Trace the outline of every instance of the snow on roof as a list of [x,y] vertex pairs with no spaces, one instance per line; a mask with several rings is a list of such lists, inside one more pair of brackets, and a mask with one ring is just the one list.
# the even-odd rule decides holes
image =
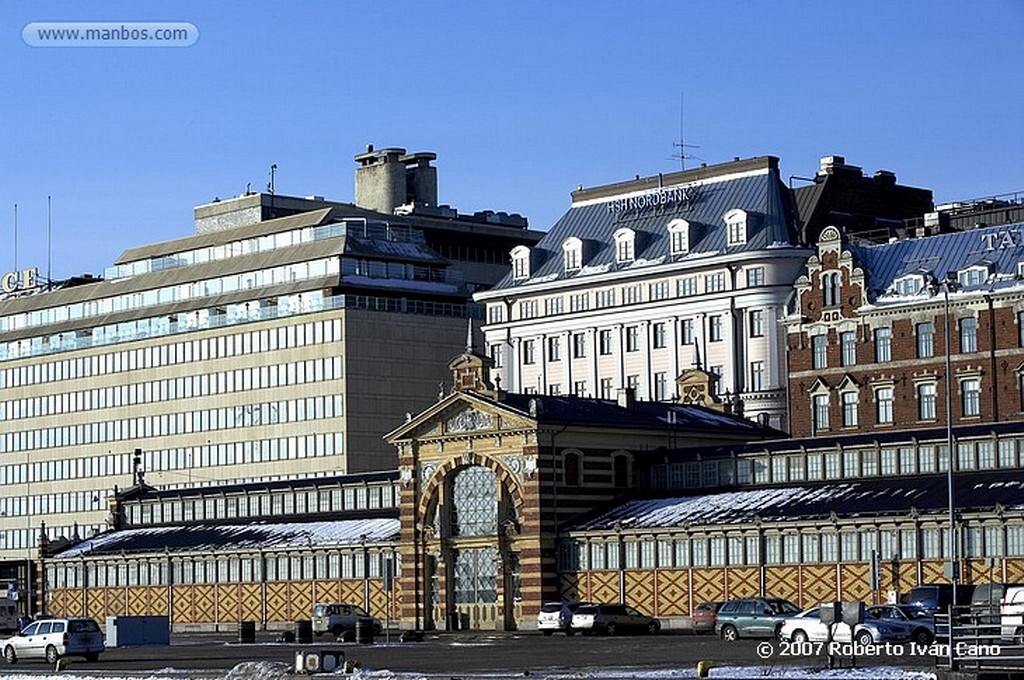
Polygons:
[[274,523],[254,523],[226,525],[192,525],[130,529],[109,532],[84,541],[58,554],[61,558],[126,552],[135,553],[163,551],[190,551],[207,549],[240,550],[257,548],[274,549],[314,545],[318,546],[365,542],[369,543],[396,540],[399,533],[399,520],[395,518],[374,518],[333,521]]

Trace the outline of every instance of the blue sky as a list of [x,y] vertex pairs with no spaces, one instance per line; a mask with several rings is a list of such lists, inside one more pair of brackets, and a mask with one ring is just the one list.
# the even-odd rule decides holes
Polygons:
[[[903,184],[932,188],[938,202],[1023,191],[1024,65],[1020,41],[1024,15],[1023,0],[815,2],[533,2],[315,1],[293,2],[59,2],[14,0],[0,10],[0,73],[4,77],[0,122],[0,272],[13,268],[13,204],[19,203],[18,265],[46,267],[46,195],[54,197],[52,276],[102,272],[126,247],[190,235],[193,206],[266,186],[270,163],[278,164],[277,192],[352,200],[354,157],[370,143],[438,153],[440,200],[467,212],[490,209],[523,213],[534,228],[547,229],[568,206],[570,190],[678,169],[681,92],[685,94],[685,136],[693,165],[768,154],[780,156],[784,175],[814,175],[820,156],[838,154],[869,172],[892,169]],[[198,26],[200,40],[189,48],[31,48],[22,41],[22,28],[35,21],[183,21]]]

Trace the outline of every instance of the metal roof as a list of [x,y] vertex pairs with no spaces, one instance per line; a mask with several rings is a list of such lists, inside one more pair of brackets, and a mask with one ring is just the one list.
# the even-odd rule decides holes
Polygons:
[[257,522],[219,525],[205,524],[130,529],[109,532],[84,541],[55,555],[56,558],[173,552],[278,550],[311,546],[316,547],[397,541],[401,521],[396,517],[369,518],[328,521],[271,523]]
[[[838,519],[886,516],[905,516],[914,509],[920,514],[944,515],[948,510],[947,475],[943,474],[905,477],[753,488],[717,493],[632,500],[573,523],[566,529],[570,531],[694,527],[808,520],[832,517],[833,513]],[[994,509],[997,505],[1010,510],[1024,510],[1024,480],[1017,469],[987,472],[958,473],[956,477],[956,504],[960,512]]]
[[[796,246],[799,241],[793,226],[791,202],[787,190],[780,180],[774,158],[764,158],[719,166],[715,175],[705,170],[692,176],[700,179],[686,181],[689,173],[676,173],[671,177],[677,183],[651,187],[648,179],[616,185],[620,192],[589,190],[573,195],[580,200],[564,214],[532,250],[532,270],[530,279],[513,284],[510,272],[494,289],[500,289],[540,280],[569,279],[587,275],[587,271],[609,271],[704,257]],[[618,198],[638,194],[636,185],[642,185],[641,194],[687,186],[693,193],[689,200],[632,210],[615,210],[612,203]],[[666,227],[673,219],[684,219],[691,224],[689,255],[674,256],[670,254],[669,234]],[[743,245],[728,246],[724,214],[738,208],[748,212],[747,240]],[[635,261],[624,265],[616,265],[614,233],[625,226],[636,232]],[[569,236],[583,240],[583,269],[568,274],[564,271],[562,244]]]
[[1024,262],[1024,223],[983,228],[919,238],[913,238],[880,245],[849,244],[848,248],[855,256],[857,265],[864,269],[868,276],[868,301],[881,303],[907,299],[886,293],[900,277],[911,274],[928,272],[940,279],[974,265],[990,266],[990,276],[980,285],[965,288],[964,292],[998,290],[1021,286],[1017,271],[1018,263]]

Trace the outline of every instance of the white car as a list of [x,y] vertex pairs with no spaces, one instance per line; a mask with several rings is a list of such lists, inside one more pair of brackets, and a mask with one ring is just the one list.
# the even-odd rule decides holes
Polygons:
[[[907,640],[911,635],[908,627],[879,620],[869,619],[855,626],[851,637],[851,627],[843,622],[832,625],[832,640],[838,642],[855,642],[862,645],[880,644],[885,642]],[[829,640],[829,627],[820,621],[820,607],[814,607],[804,611],[797,615],[784,619],[779,629],[779,637],[783,640],[799,643],[811,641],[816,642]]]
[[3,641],[3,657],[9,665],[24,659],[43,659],[52,665],[62,656],[82,656],[88,661],[95,661],[105,649],[103,634],[95,620],[88,618],[63,618],[41,620],[30,624],[20,631]]

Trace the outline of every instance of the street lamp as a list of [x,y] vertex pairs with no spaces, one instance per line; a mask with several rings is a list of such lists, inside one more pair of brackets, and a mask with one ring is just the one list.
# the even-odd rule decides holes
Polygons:
[[[945,396],[947,451],[948,462],[947,471],[950,570],[949,575],[952,586],[953,607],[957,602],[957,593],[959,577],[958,546],[956,531],[954,471],[954,448],[955,444],[953,430],[952,393],[953,384],[951,360],[950,319],[950,305],[949,298],[950,292],[957,290],[958,284],[956,278],[948,272],[944,280],[933,279],[933,290],[942,289],[944,301],[945,369]],[[954,643],[953,608],[949,612],[949,633],[950,667],[952,670],[954,659],[953,655]]]

